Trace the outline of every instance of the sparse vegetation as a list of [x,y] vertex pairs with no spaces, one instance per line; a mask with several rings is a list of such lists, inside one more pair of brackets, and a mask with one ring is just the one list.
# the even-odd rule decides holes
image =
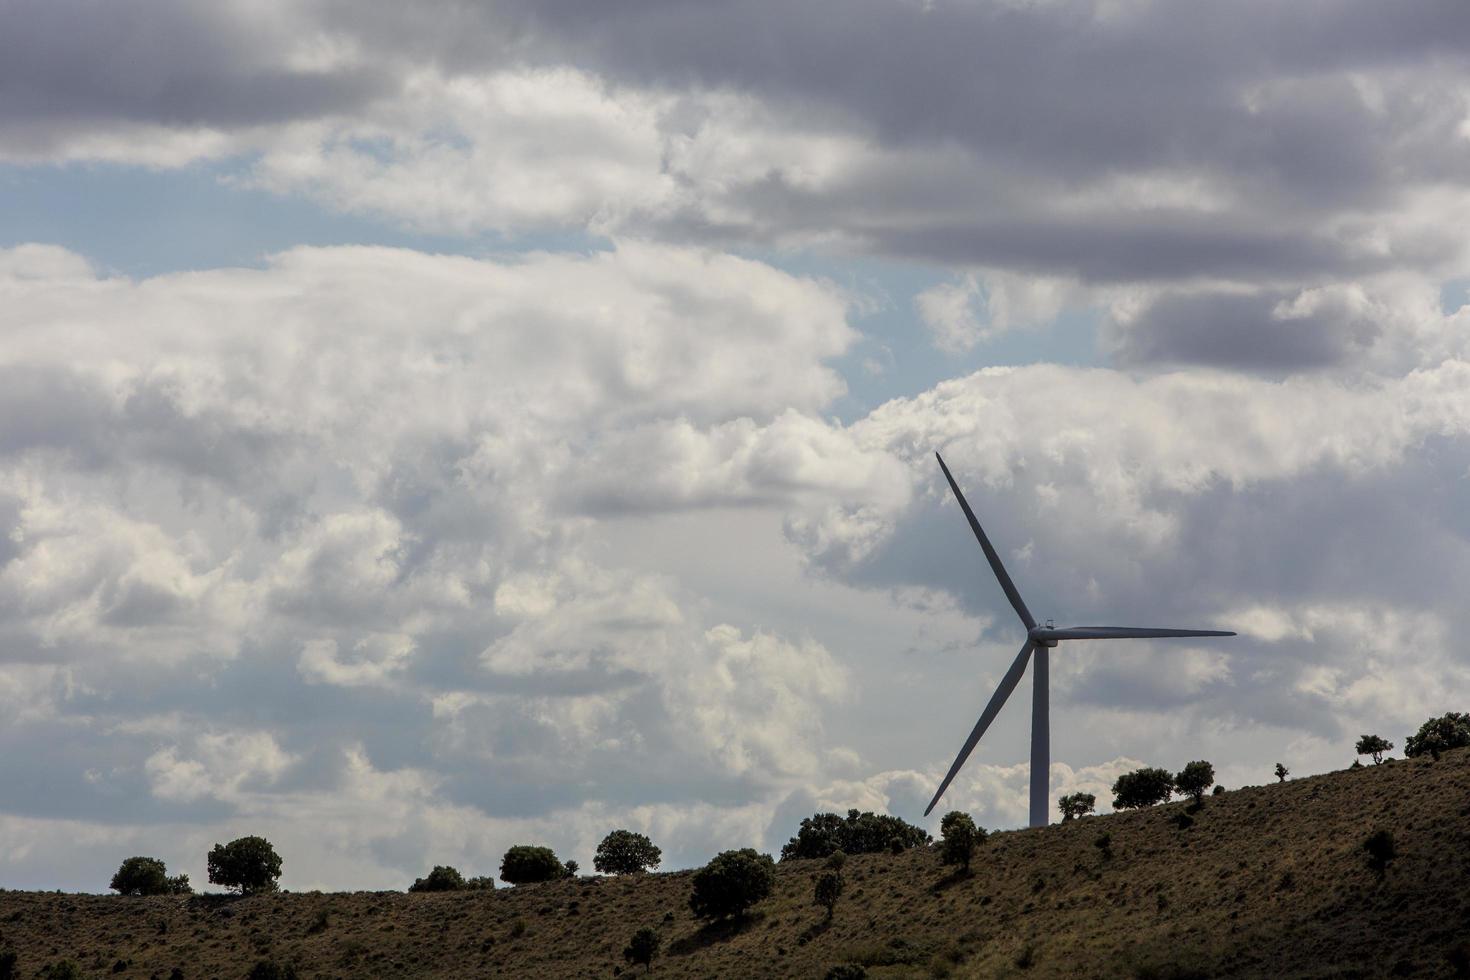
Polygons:
[[1275,766],[1274,773],[1278,780],[1278,782],[1284,782],[1288,776],[1290,771],[1283,763],[1277,762]]
[[1166,769],[1145,767],[1119,776],[1111,788],[1114,794],[1113,805],[1114,809],[1136,809],[1154,805],[1168,801],[1174,789],[1174,778]]
[[961,811],[951,811],[942,818],[941,825],[942,844],[941,848],[942,862],[947,865],[960,865],[962,872],[968,873],[976,847],[986,839],[986,831],[976,825],[970,815]]
[[538,883],[566,877],[565,868],[549,847],[530,845],[514,845],[506,851],[500,866],[500,879],[515,885]]
[[[0,948],[17,952],[16,979],[43,980],[47,967],[70,958],[85,976],[243,980],[257,961],[293,966],[300,976],[521,977],[644,975],[621,956],[636,928],[650,925],[663,940],[651,968],[667,977],[823,976],[836,965],[860,966],[872,977],[1021,977],[1016,961],[1030,944],[1034,975],[1084,974],[1110,977],[1325,976],[1453,976],[1467,938],[1457,928],[1470,861],[1462,840],[1470,803],[1470,750],[1445,752],[1438,764],[1388,764],[1289,780],[1290,785],[1244,786],[1212,800],[1190,830],[1175,829],[1181,806],[1088,817],[1082,824],[991,834],[967,877],[939,872],[939,848],[846,856],[843,888],[831,917],[813,904],[817,881],[840,857],[775,864],[773,888],[744,916],[698,920],[689,904],[694,870],[552,881],[529,888],[431,894],[278,892],[237,901],[218,896],[139,898],[0,890]],[[1367,848],[1369,832],[1383,829],[1394,837],[1393,857]]]
[[623,957],[629,964],[645,966],[645,972],[651,972],[652,963],[659,950],[661,943],[661,938],[656,931],[646,926],[636,931],[623,951]]
[[125,859],[113,877],[109,887],[121,894],[142,896],[149,895],[188,894],[192,891],[187,874],[167,876],[165,862],[155,858],[136,856]]
[[224,845],[216,844],[207,857],[208,880],[212,883],[222,885],[246,895],[276,891],[282,868],[282,860],[267,839],[257,836],[246,836]]
[[84,975],[76,962],[70,959],[63,959],[43,968],[40,976],[46,980],[84,980]]
[[456,891],[467,887],[466,883],[458,870],[450,866],[435,866],[426,877],[417,879],[407,890],[414,893]]
[[1393,748],[1393,743],[1375,734],[1363,734],[1357,742],[1355,749],[1357,755],[1370,755],[1375,765],[1382,762],[1383,754]]
[[1174,785],[1180,794],[1193,797],[1196,806],[1202,804],[1204,793],[1214,783],[1215,773],[1213,767],[1208,761],[1191,761],[1174,778]]
[[1064,822],[1094,813],[1096,800],[1095,794],[1080,792],[1064,795],[1058,799],[1058,806]]
[[1427,720],[1414,735],[1407,737],[1403,751],[1407,757],[1415,757],[1427,754],[1437,761],[1443,751],[1470,746],[1470,713],[1449,712],[1444,715]]
[[620,828],[609,833],[598,846],[594,858],[594,867],[597,872],[616,875],[640,873],[656,868],[661,862],[661,850],[645,835]]
[[742,915],[751,907],[769,896],[775,881],[774,862],[770,855],[760,854],[752,848],[721,852],[694,875],[689,906],[696,917],[704,919],[726,918]]
[[835,813],[818,813],[803,820],[795,837],[791,838],[781,851],[781,860],[825,857],[839,849],[851,854],[882,853],[900,853],[905,849],[930,843],[931,839],[927,832],[894,816],[850,809],[845,818]]
[[269,960],[262,960],[257,962],[248,975],[246,980],[297,980],[298,976],[295,966],[288,964],[283,966]]

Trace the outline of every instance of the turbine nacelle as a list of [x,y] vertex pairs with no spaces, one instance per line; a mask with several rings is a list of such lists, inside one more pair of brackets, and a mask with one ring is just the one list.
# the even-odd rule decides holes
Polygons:
[[1012,663],[925,811],[926,816],[931,812],[1020,680],[1034,654],[1030,798],[1030,824],[1040,826],[1047,824],[1047,797],[1049,766],[1048,650],[1064,640],[1229,636],[1236,635],[1229,631],[1142,627],[1085,626],[1056,628],[1050,619],[1041,625],[1035,621],[942,458],[936,453],[940,466],[1008,600],[1027,630],[1027,640]]

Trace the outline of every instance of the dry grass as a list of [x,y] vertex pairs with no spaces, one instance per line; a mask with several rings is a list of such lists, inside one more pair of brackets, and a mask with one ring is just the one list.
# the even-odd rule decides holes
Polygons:
[[[186,978],[243,978],[260,959],[294,965],[300,977],[629,977],[620,953],[636,928],[652,925],[665,939],[655,976],[821,978],[833,964],[861,963],[872,977],[1301,977],[1470,976],[1470,751],[1456,751],[1438,762],[1404,761],[1211,796],[1182,828],[1183,803],[991,836],[968,877],[952,877],[933,850],[851,857],[846,869],[847,886],[830,927],[811,896],[820,861],[779,864],[777,892],[742,923],[703,927],[688,913],[689,872],[561,882],[486,893],[285,894],[254,898],[133,898],[0,892],[0,948],[18,951],[22,978],[63,957],[77,961],[87,976],[168,977],[176,966]],[[1381,875],[1370,868],[1361,843],[1379,827],[1393,831],[1398,854]],[[1104,832],[1111,838],[1108,857],[1095,843]]]

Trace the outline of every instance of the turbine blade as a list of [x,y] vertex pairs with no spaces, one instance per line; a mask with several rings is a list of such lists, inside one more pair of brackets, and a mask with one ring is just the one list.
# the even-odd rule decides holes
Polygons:
[[1111,627],[1082,626],[1076,627],[1037,630],[1034,635],[1037,640],[1143,638],[1224,636],[1238,635],[1232,631],[1158,628]]
[[925,811],[923,815],[928,816],[952,781],[1023,676],[1027,663],[1035,645],[1033,641],[1028,639],[1003,678]]
[[936,458],[976,537],[982,548],[993,571],[1012,606],[1029,631],[1037,625],[1004,567],[997,553],[982,528],[941,456],[936,451]]

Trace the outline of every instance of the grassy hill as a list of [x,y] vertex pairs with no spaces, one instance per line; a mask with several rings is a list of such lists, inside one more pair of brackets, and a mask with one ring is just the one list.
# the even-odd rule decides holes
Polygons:
[[[822,978],[834,964],[861,963],[870,977],[1470,977],[1470,751],[1460,749],[1435,762],[1413,759],[1209,796],[1192,818],[1181,803],[992,836],[968,877],[953,876],[932,849],[850,858],[846,888],[829,928],[811,899],[819,861],[778,864],[777,892],[740,925],[703,926],[689,914],[690,872],[568,881],[483,893],[283,894],[265,897],[134,898],[0,892],[0,948],[18,952],[18,976],[30,978],[64,956],[82,965],[83,975],[131,977],[243,978],[260,959],[294,965],[300,977],[609,977],[643,972],[623,966],[621,951],[638,926],[654,926],[665,939],[655,976]],[[1398,854],[1381,873],[1370,868],[1362,842],[1377,828],[1393,832]]]

